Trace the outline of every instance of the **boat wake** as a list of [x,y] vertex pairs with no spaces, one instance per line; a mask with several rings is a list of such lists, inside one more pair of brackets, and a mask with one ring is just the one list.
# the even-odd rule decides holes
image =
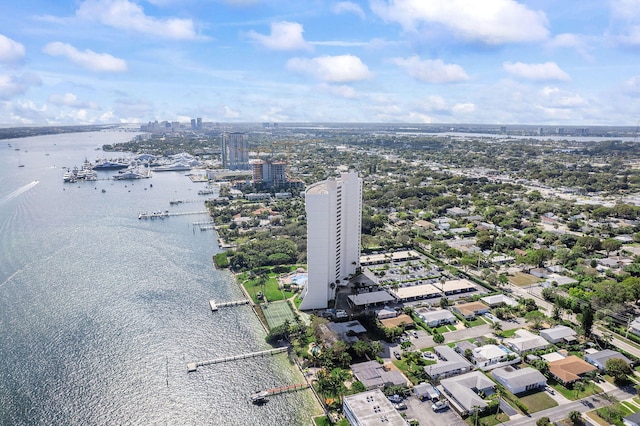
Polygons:
[[14,277],[16,275],[21,271],[19,270],[18,270],[14,272],[14,273],[1,283],[0,284],[0,288],[1,288],[6,284],[10,282]]
[[39,182],[40,181],[36,180],[30,183],[25,185],[14,191],[6,195],[0,199],[0,204],[4,203],[18,196],[32,188],[36,186]]

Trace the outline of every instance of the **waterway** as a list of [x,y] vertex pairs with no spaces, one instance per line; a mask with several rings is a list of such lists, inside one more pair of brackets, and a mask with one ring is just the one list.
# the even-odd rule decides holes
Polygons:
[[268,349],[263,328],[249,306],[226,307],[212,314],[207,301],[212,298],[221,301],[241,299],[242,293],[229,273],[213,269],[212,257],[218,250],[214,231],[201,231],[191,223],[208,219],[205,215],[175,216],[163,219],[138,220],[138,212],[164,211],[177,212],[205,210],[203,203],[168,204],[171,199],[194,199],[212,197],[196,195],[204,184],[192,183],[183,172],[155,173],[150,180],[116,181],[105,179],[117,172],[99,172],[100,181],[64,184],[62,166],[71,167],[99,157],[116,155],[96,150],[104,144],[130,140],[134,134],[122,132],[96,132],[45,136],[0,141],[0,424],[5,425],[307,425],[319,408],[309,390],[272,397],[265,406],[250,404],[250,392],[304,381],[284,355],[200,367],[196,373],[187,373],[186,363]]

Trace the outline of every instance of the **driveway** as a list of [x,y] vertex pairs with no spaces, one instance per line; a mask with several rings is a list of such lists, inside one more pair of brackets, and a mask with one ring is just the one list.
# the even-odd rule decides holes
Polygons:
[[431,408],[432,402],[428,401],[423,402],[415,397],[411,396],[404,401],[408,408],[405,411],[408,419],[418,419],[420,426],[466,426],[466,424],[454,410],[450,409],[436,413],[435,414]]

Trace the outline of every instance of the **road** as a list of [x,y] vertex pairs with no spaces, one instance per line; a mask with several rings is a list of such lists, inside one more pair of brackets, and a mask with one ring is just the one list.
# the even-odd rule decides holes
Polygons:
[[618,400],[624,400],[636,395],[631,391],[629,392],[622,389],[617,389],[603,394],[596,395],[545,410],[533,414],[529,417],[525,417],[503,423],[503,425],[513,426],[534,424],[534,422],[542,417],[548,417],[553,422],[567,418],[569,412],[574,410],[585,413],[611,404],[610,398],[614,398]]

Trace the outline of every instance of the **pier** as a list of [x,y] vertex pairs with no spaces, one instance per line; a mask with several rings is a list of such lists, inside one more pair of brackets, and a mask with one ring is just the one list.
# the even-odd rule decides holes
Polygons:
[[163,218],[173,216],[197,215],[209,214],[208,210],[203,211],[179,212],[171,213],[167,211],[162,212],[144,213],[140,213],[138,217],[140,219],[148,219]]
[[234,301],[224,302],[218,304],[217,305],[215,300],[212,298],[209,302],[212,311],[217,311],[219,307],[233,306],[244,305],[249,304],[249,300],[245,299],[238,300]]
[[268,356],[286,352],[288,351],[288,347],[282,347],[273,349],[256,352],[249,353],[228,357],[221,358],[199,362],[187,363],[187,372],[193,372],[197,371],[197,368],[202,366],[234,361],[239,360],[251,358]]
[[274,388],[262,391],[257,391],[251,394],[250,399],[255,403],[259,403],[264,402],[265,398],[275,395],[291,392],[298,390],[306,389],[311,386],[307,383],[300,383],[302,384],[297,384],[279,387]]

